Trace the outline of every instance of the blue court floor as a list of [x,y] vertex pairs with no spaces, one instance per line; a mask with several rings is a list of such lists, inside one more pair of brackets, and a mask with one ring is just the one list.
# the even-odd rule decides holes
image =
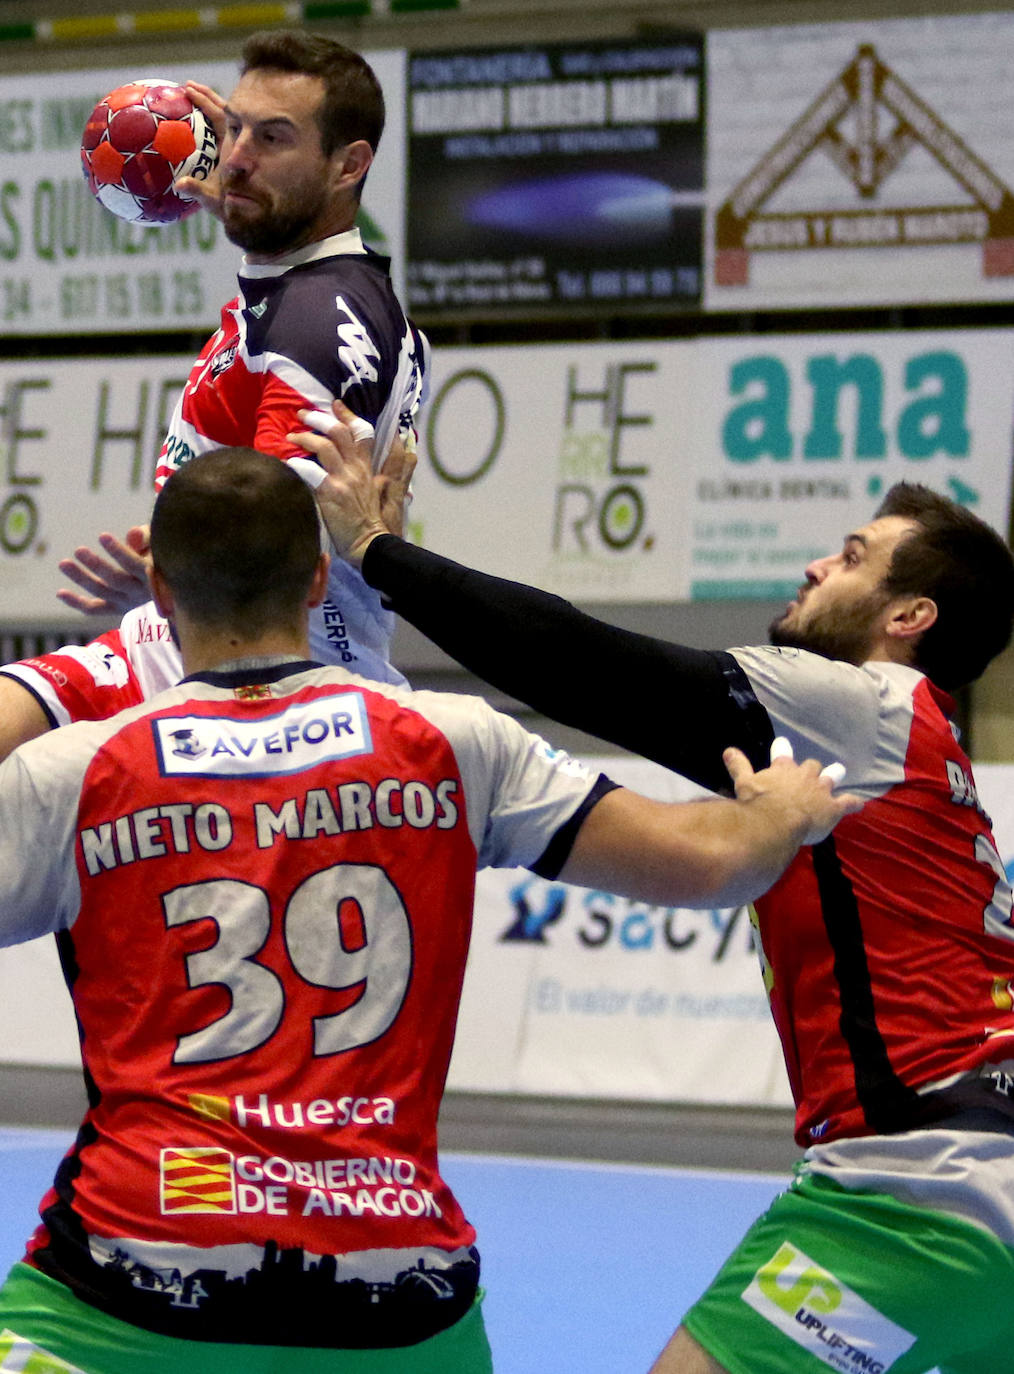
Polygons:
[[[747,1227],[786,1181],[774,1175],[594,1164],[445,1153],[442,1170],[478,1232],[487,1295],[485,1313],[498,1374],[644,1374],[682,1315]],[[21,1257],[24,1240],[35,1225],[37,1205],[73,1135],[67,1131],[0,1128],[0,1272]]]

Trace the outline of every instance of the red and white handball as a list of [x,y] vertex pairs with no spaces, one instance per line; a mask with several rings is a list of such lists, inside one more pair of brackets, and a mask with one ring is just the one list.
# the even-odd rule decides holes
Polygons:
[[124,221],[165,225],[182,219],[198,209],[198,201],[179,195],[173,188],[174,180],[185,175],[204,180],[216,164],[218,153],[216,136],[210,123],[181,86],[167,79],[143,78],[118,88],[98,102],[87,122],[82,139],[81,154],[83,169],[89,188],[103,206]]

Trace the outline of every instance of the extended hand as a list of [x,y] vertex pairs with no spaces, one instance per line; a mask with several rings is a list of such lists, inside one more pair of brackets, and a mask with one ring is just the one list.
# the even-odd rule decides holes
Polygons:
[[[188,176],[179,178],[174,184],[174,190],[183,196],[197,201],[217,218],[222,219],[222,193],[220,168],[218,163],[205,180],[201,180]],[[214,129],[220,151],[226,132],[225,99],[211,88],[201,83],[188,81],[184,89],[193,102],[204,114]]]
[[729,748],[723,755],[723,761],[734,783],[737,800],[748,802],[765,797],[790,813],[797,812],[799,820],[798,844],[813,845],[827,836],[842,818],[859,810],[864,803],[860,797],[849,793],[832,794],[832,787],[845,775],[841,765],[832,764],[822,770],[820,763],[812,759],[796,764],[793,760],[791,745],[782,737],[772,744],[770,767],[755,773],[745,755],[739,749]]
[[57,598],[70,608],[88,615],[104,616],[121,615],[151,599],[147,572],[150,565],[149,526],[131,527],[123,542],[107,532],[99,535],[99,543],[109,558],[104,558],[87,547],[77,547],[72,558],[61,559],[58,565],[61,572],[80,587],[84,594],[66,589],[57,590]]

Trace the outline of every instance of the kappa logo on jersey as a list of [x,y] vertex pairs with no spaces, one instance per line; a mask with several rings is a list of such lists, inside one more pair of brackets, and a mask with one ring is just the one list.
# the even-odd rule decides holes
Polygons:
[[348,374],[340,389],[343,397],[351,387],[360,384],[377,382],[379,377],[380,351],[360,321],[349,308],[343,297],[337,295],[335,302],[337,310],[346,317],[347,323],[338,323],[337,332],[339,342],[338,355],[341,364]]
[[296,703],[276,715],[250,720],[200,716],[160,717],[151,722],[162,775],[229,776],[261,777],[290,774],[325,761],[346,759],[371,752],[372,743],[364,697],[359,693],[347,693],[310,702]]
[[787,1336],[831,1368],[853,1374],[885,1374],[913,1344],[916,1338],[867,1303],[862,1297],[789,1243],[783,1243],[769,1261],[759,1269],[742,1295],[744,1301]]
[[121,687],[128,681],[129,671],[127,663],[113,651],[100,649],[95,646],[69,646],[61,650],[61,654],[78,662],[88,671],[97,686]]
[[162,1215],[185,1213],[234,1213],[236,1209],[234,1162],[230,1152],[216,1147],[173,1147],[162,1149],[160,1161],[160,1202]]
[[0,1371],[18,1371],[22,1374],[85,1374],[81,1370],[6,1327],[0,1333]]

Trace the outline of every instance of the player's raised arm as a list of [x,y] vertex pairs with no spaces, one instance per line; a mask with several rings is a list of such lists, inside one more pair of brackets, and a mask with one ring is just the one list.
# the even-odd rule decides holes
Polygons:
[[724,762],[736,786],[736,800],[718,799],[667,804],[650,800],[621,788],[607,794],[589,811],[559,877],[566,881],[662,905],[731,906],[755,899],[773,884],[801,846],[817,843],[845,816],[860,809],[863,800],[847,793],[831,793],[840,772],[823,770],[814,759],[796,765],[782,739],[772,748],[772,765],[756,774],[740,750],[727,749]]
[[[304,429],[287,437],[313,455],[326,473],[315,494],[338,555],[362,567],[365,580],[384,594],[392,608],[471,672],[544,714],[677,771],[712,790],[727,791],[730,783],[721,760],[722,746],[735,743],[760,765],[773,735],[762,710],[743,710],[738,695],[729,691],[728,673],[736,667],[727,656],[672,643],[624,629],[589,615],[552,593],[477,571],[402,540],[370,466],[369,440],[359,435],[357,418],[339,402],[334,402],[334,422],[304,415]],[[616,694],[637,683],[638,710],[616,712]],[[672,722],[675,705],[694,728],[659,728],[658,721]]]

